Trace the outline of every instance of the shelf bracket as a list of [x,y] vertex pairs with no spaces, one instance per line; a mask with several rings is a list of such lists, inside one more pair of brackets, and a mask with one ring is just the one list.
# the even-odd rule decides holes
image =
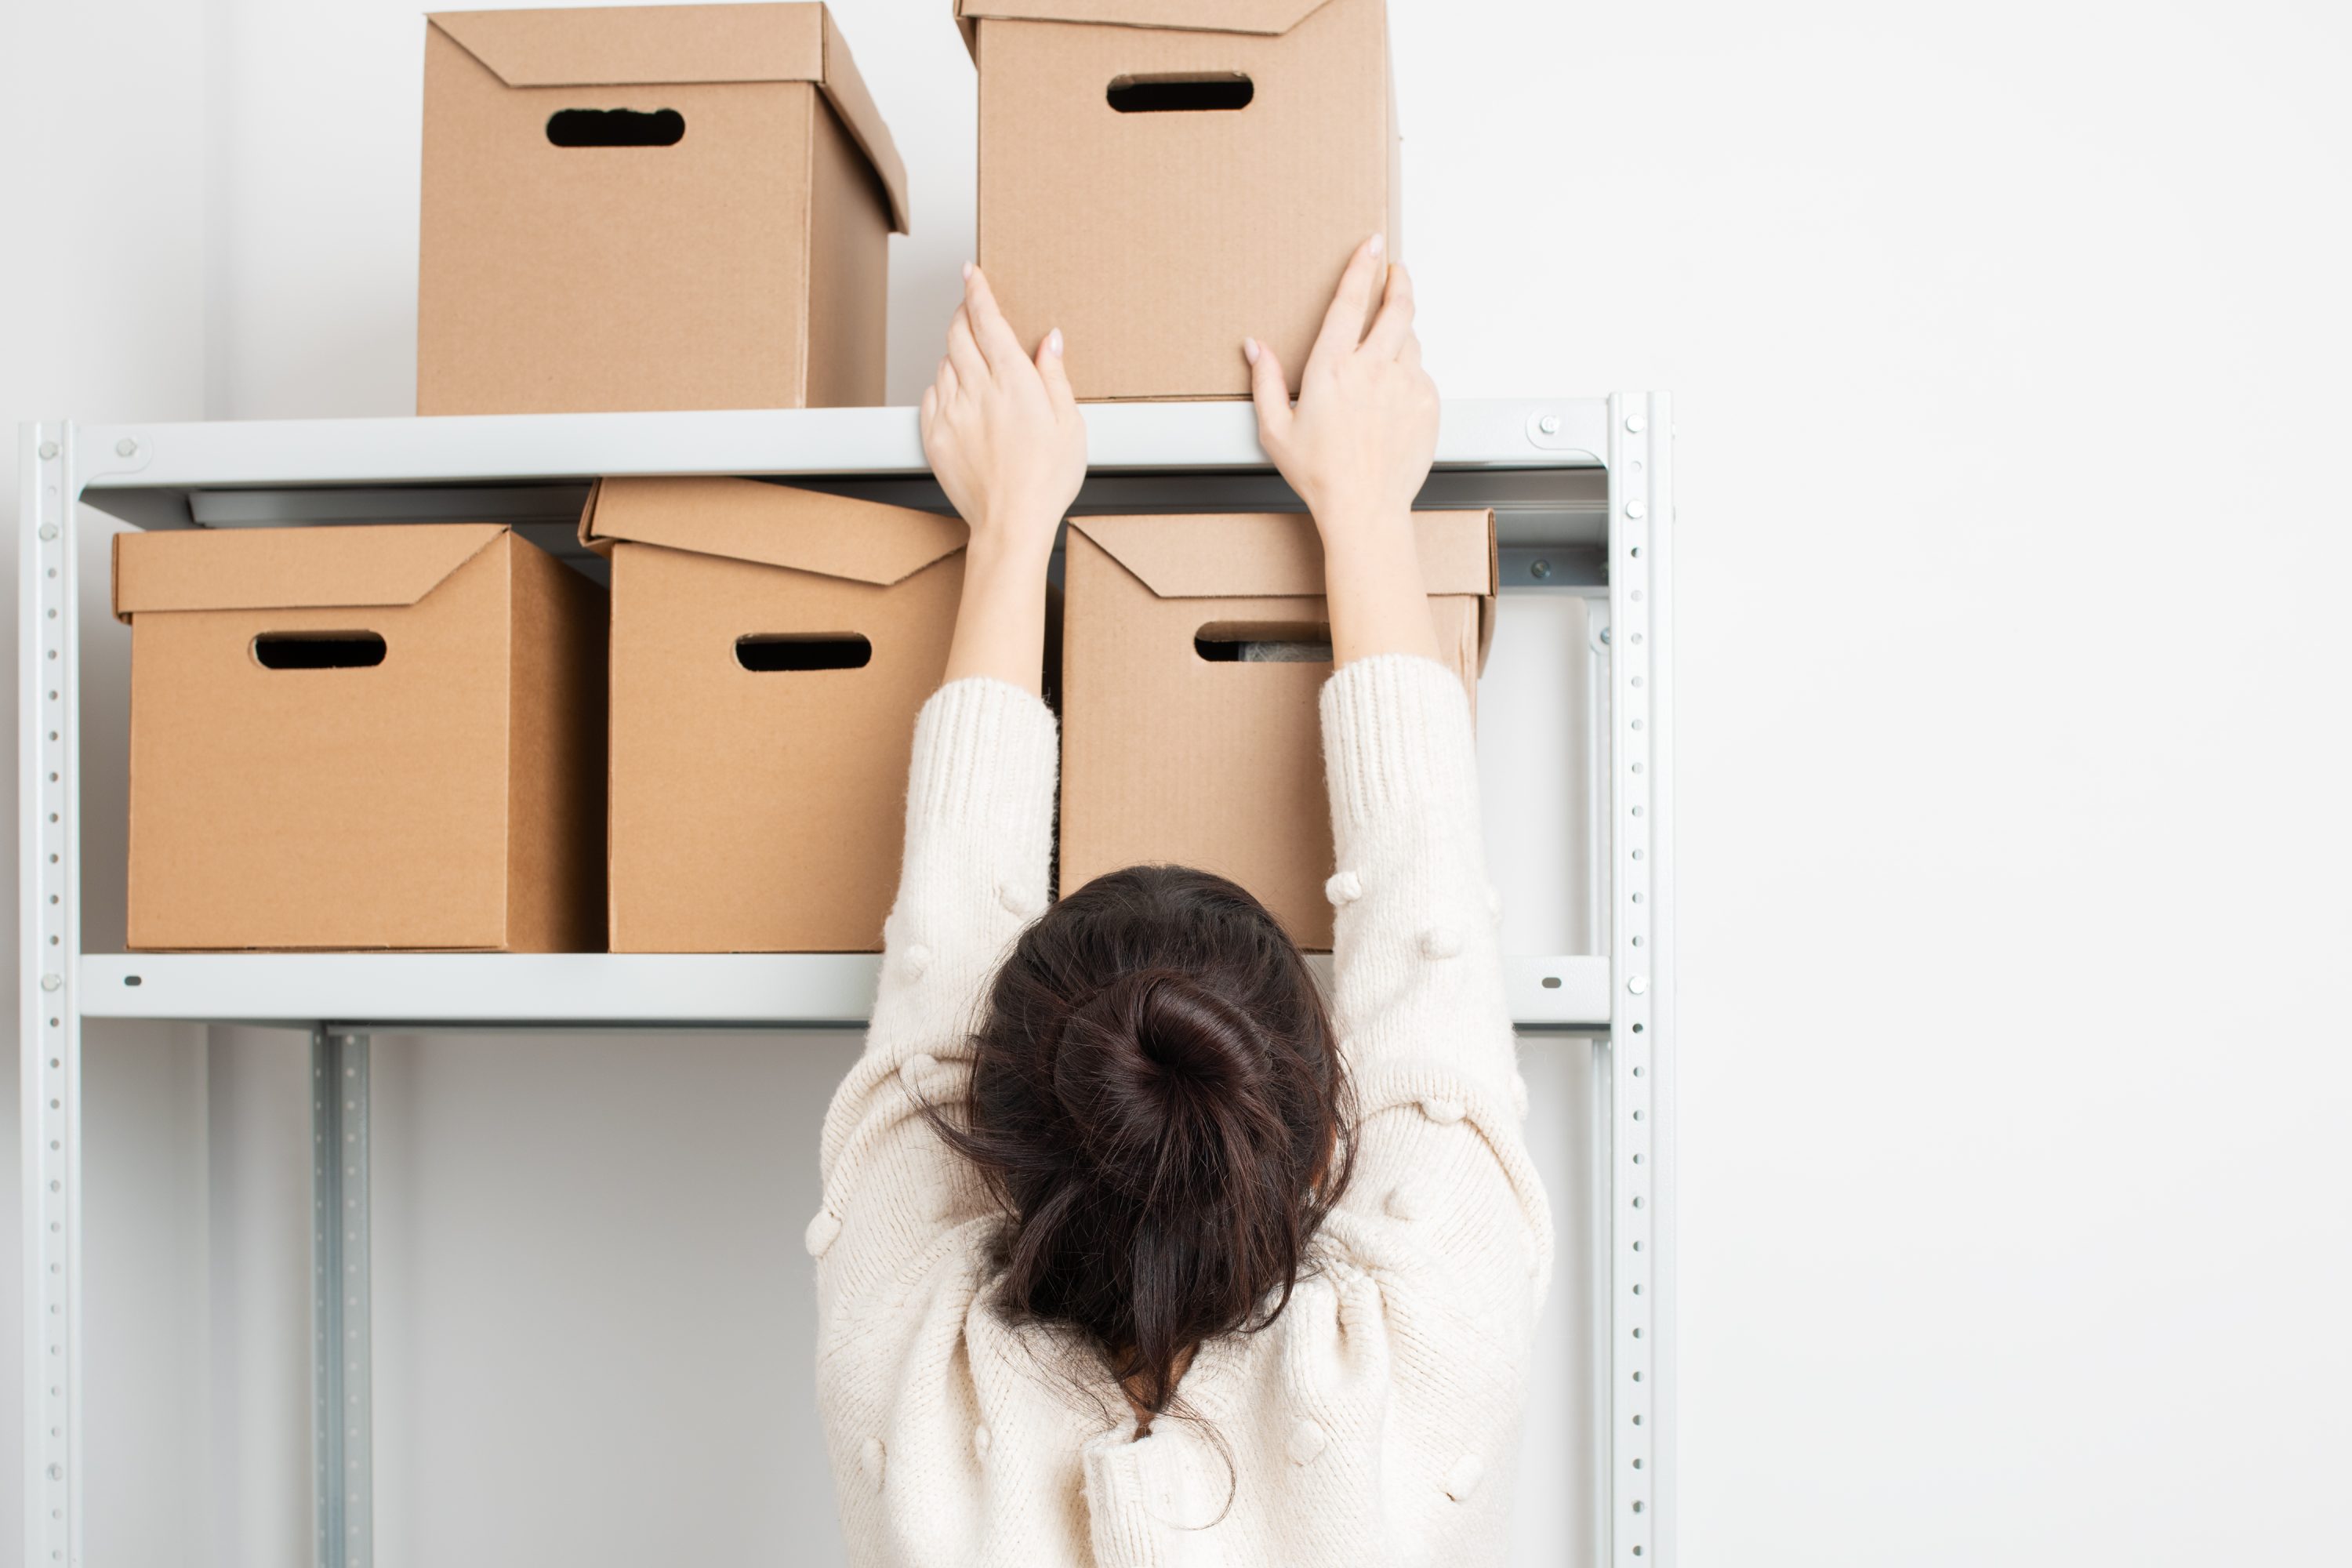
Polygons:
[[368,1037],[320,1026],[311,1036],[313,1112],[313,1227],[312,1247],[314,1521],[316,1568],[368,1568],[373,1560],[372,1413],[369,1127],[370,1072]]

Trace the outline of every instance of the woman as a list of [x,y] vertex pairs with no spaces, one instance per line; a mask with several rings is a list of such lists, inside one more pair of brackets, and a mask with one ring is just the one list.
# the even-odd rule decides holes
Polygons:
[[1410,280],[1372,239],[1351,258],[1290,405],[1274,353],[1245,342],[1263,447],[1310,510],[1323,542],[1336,667],[1320,701],[1337,857],[1334,980],[1328,1013],[1299,952],[1246,891],[1202,872],[1145,867],[1107,876],[1047,906],[1057,732],[1038,695],[1048,552],[1087,464],[1057,331],[1028,358],[974,269],[921,413],[926,452],[971,534],[946,680],[918,719],[903,866],[867,1046],[829,1110],[821,1153],[825,1204],[806,1232],[820,1286],[819,1390],[851,1558],[860,1563],[1060,1565],[1498,1563],[1524,1384],[1551,1252],[1549,1211],[1522,1142],[1523,1106],[1481,858],[1470,713],[1460,680],[1439,663],[1408,510],[1433,457],[1438,405],[1413,334]]

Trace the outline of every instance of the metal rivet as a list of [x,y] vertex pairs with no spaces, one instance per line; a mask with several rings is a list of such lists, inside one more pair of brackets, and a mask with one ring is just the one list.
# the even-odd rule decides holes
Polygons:
[[1612,642],[1612,632],[1610,628],[1602,627],[1599,634],[1599,639],[1604,646]]
[[50,461],[58,457],[59,450],[58,443],[52,440],[41,442],[37,449],[39,458]]
[[133,456],[138,448],[138,443],[134,438],[125,437],[117,442],[116,448],[117,455],[126,458]]
[[1548,579],[1553,571],[1549,560],[1538,560],[1530,563],[1529,570],[1530,576],[1538,580]]
[[1634,975],[1628,980],[1627,986],[1629,992],[1634,994],[1645,994],[1647,987],[1646,977],[1640,975]]
[[1630,518],[1638,520],[1645,516],[1645,506],[1640,500],[1631,500],[1626,503],[1625,513]]
[[57,523],[47,522],[41,525],[38,531],[41,539],[46,542],[57,539],[59,531]]
[[44,974],[40,982],[41,988],[46,992],[55,992],[60,988],[62,983],[60,974],[52,973]]
[[1645,419],[1642,415],[1634,414],[1628,416],[1625,421],[1625,427],[1630,432],[1638,434],[1645,428]]
[[1553,414],[1546,414],[1541,416],[1538,422],[1538,427],[1545,435],[1553,435],[1558,433],[1561,425],[1559,417]]

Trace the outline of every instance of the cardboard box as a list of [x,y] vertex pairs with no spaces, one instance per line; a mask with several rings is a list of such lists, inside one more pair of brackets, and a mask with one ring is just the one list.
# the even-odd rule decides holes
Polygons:
[[884,401],[887,235],[908,229],[905,174],[887,132],[822,4],[775,4],[435,14],[427,19],[418,322],[418,412],[422,415],[878,405]]
[[131,626],[128,944],[135,950],[268,948],[572,951],[601,942],[604,594],[590,580],[495,523],[135,532],[114,540],[114,613]]
[[1400,258],[1399,156],[1383,0],[957,0],[957,15],[979,68],[979,258],[1016,330],[1031,347],[1055,325],[1066,331],[1073,387],[1082,399],[1182,399],[1248,395],[1242,338],[1253,335],[1275,346],[1293,388],[1347,258],[1374,231]]
[[614,952],[878,951],[898,876],[914,720],[942,678],[961,586],[967,528],[958,519],[751,480],[709,479],[602,480],[581,523],[582,539],[613,561],[609,942]]
[[[1184,864],[1229,877],[1259,897],[1302,948],[1329,949],[1333,917],[1323,889],[1334,860],[1317,701],[1332,668],[1320,542],[1304,513],[1072,518],[1066,545],[1060,888],[1066,894],[1103,873],[1142,863]],[[1415,513],[1423,573],[1442,656],[1473,695],[1491,632],[1496,574],[1491,511]]]

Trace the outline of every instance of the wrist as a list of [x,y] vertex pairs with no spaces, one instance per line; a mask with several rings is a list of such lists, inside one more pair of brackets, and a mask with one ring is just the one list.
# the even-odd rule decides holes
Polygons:
[[1328,555],[1392,552],[1397,550],[1418,551],[1410,507],[1391,504],[1343,502],[1315,508],[1311,513]]
[[1043,580],[1052,552],[1055,526],[1026,524],[1016,527],[995,527],[973,530],[966,552],[967,574],[996,576],[1022,576],[1034,574]]

